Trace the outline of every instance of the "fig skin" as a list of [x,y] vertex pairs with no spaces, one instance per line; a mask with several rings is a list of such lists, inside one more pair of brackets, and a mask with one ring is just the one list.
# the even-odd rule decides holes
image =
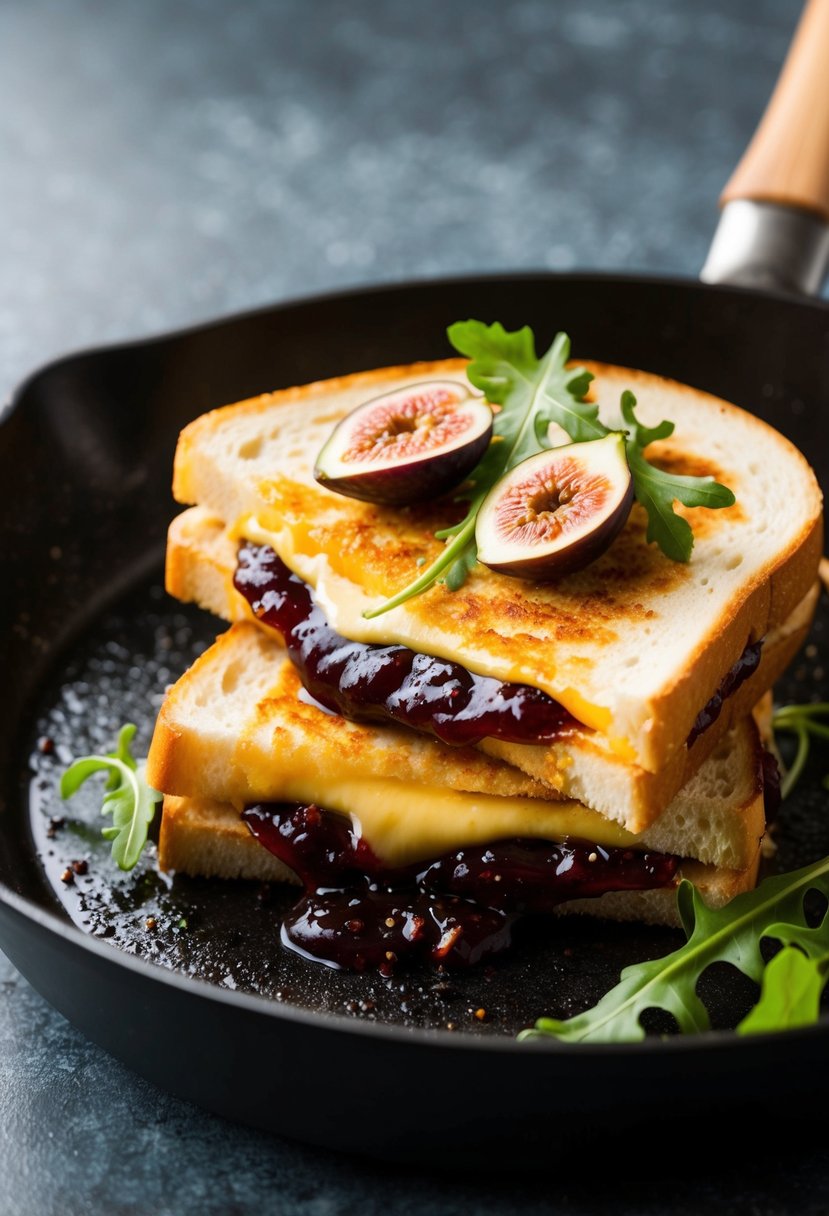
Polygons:
[[[327,489],[358,500],[388,506],[405,506],[432,499],[461,484],[478,463],[491,441],[493,416],[489,407],[482,398],[473,397],[462,383],[436,381],[412,385],[361,404],[339,422],[318,455],[314,471],[315,480]],[[438,452],[431,452],[427,437],[420,451],[394,457],[395,443],[388,443],[389,456],[375,455],[369,460],[355,459],[353,472],[341,454],[347,451],[349,437],[369,422],[373,413],[378,414],[377,433],[381,437],[384,411],[391,418],[411,400],[428,393],[442,391],[455,398],[455,403],[446,413],[469,415],[470,422],[454,441],[442,441]],[[416,428],[408,425],[404,433],[414,433]],[[421,413],[429,412],[427,405]]]
[[[481,506],[476,527],[479,561],[494,571],[522,579],[540,582],[556,580],[583,569],[608,549],[625,524],[634,501],[634,486],[625,455],[623,434],[612,433],[602,439],[554,448],[532,456],[518,465],[495,485]],[[503,518],[506,497],[548,470],[567,471],[575,486],[567,504],[589,495],[601,498],[601,505],[592,507],[595,521],[588,517],[570,529],[564,528],[552,539],[514,541],[499,535],[499,510]]]

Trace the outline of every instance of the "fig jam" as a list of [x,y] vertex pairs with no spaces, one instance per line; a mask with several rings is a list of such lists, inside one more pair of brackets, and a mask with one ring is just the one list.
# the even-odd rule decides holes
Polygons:
[[245,809],[242,817],[254,837],[300,877],[305,893],[282,923],[282,941],[287,947],[331,967],[358,971],[377,966],[386,975],[403,959],[424,958],[451,966],[470,966],[509,947],[514,924],[521,916],[551,912],[564,900],[598,896],[608,891],[641,890],[672,886],[680,862],[676,857],[571,841],[561,844],[532,839],[516,838],[460,849],[433,860],[395,869],[386,868],[355,831],[349,818],[312,805],[260,804]]
[[245,542],[240,547],[233,585],[248,600],[256,617],[280,634],[307,692],[325,708],[354,721],[391,721],[433,735],[448,744],[470,745],[488,736],[516,743],[544,743],[563,736],[578,725],[563,707],[539,689],[473,674],[457,663],[416,652],[401,645],[381,645],[353,642],[334,632],[307,585],[292,572],[269,546]]
[[762,644],[762,639],[756,643],[748,644],[739,658],[726,674],[717,690],[699,713],[686,741],[686,746],[690,748],[699,736],[705,732],[719,717],[724,703],[756,670],[760,663]]

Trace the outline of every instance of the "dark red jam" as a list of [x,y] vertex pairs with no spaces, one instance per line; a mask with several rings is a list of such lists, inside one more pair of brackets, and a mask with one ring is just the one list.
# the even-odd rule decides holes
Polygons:
[[699,736],[705,732],[719,717],[725,701],[736,692],[739,688],[759,667],[763,639],[747,645],[740,657],[726,674],[718,689],[697,716],[686,742],[686,746],[690,748]]
[[280,634],[307,692],[322,706],[353,721],[391,721],[435,736],[448,744],[473,744],[488,736],[516,743],[546,743],[571,731],[577,724],[564,708],[539,689],[472,674],[458,663],[415,652],[401,645],[374,645],[350,641],[334,631],[313,599],[309,587],[288,568],[270,547],[246,542],[240,546],[234,584],[258,618]]
[[673,885],[679,862],[675,856],[604,847],[576,841],[559,844],[533,839],[517,838],[464,848],[431,861],[396,869],[386,868],[354,830],[350,819],[312,805],[259,804],[246,809],[242,817],[255,838],[296,873],[305,887],[304,895],[283,921],[282,940],[287,947],[329,966],[352,971],[378,966],[387,975],[402,959],[424,958],[451,966],[470,966],[509,947],[513,926],[520,916],[550,912],[565,900],[598,896],[609,891],[653,889]]

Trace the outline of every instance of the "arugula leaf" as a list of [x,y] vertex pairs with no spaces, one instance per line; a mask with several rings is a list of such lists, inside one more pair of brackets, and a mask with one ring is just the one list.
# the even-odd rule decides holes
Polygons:
[[680,912],[688,941],[668,956],[626,967],[618,983],[591,1009],[568,1020],[540,1019],[533,1029],[522,1032],[521,1039],[550,1038],[571,1042],[613,1042],[641,1040],[644,1036],[640,1015],[650,1009],[661,1009],[673,1014],[682,1032],[697,1032],[710,1028],[709,1014],[696,992],[698,979],[710,964],[722,961],[732,964],[754,981],[765,980],[765,997],[758,1021],[766,1029],[774,1011],[786,1011],[786,998],[779,988],[798,967],[798,982],[806,992],[792,1001],[792,1011],[784,1016],[803,1017],[809,1006],[817,981],[804,975],[804,967],[787,959],[771,972],[765,965],[759,946],[763,939],[777,940],[813,961],[829,956],[829,905],[819,926],[809,928],[803,903],[808,891],[816,890],[829,901],[829,857],[797,871],[767,879],[754,890],[741,894],[721,909],[709,909],[691,883],[683,880],[677,893]]
[[[533,332],[528,326],[510,334],[498,323],[488,326],[479,321],[471,320],[452,324],[446,333],[457,351],[471,359],[466,373],[472,385],[482,391],[489,402],[503,406],[494,421],[494,432],[509,444],[508,456],[501,457],[502,472],[550,445],[545,432],[553,421],[563,428],[575,443],[604,437],[609,431],[598,419],[598,405],[583,401],[593,376],[583,368],[566,368],[571,343],[565,333],[558,333],[547,353],[540,360],[536,357]],[[491,447],[479,466],[483,466],[493,451]]]
[[447,570],[444,580],[446,585],[450,591],[458,590],[463,584],[469,574],[477,563],[477,545],[473,535],[472,540],[467,543],[465,547]]
[[786,1029],[813,1024],[818,1019],[820,999],[829,975],[829,953],[813,958],[794,946],[786,946],[777,953],[767,965],[763,977],[761,994],[757,1003],[737,1027],[737,1033],[745,1035]]
[[457,525],[436,532],[436,538],[446,541],[444,552],[407,587],[377,608],[363,613],[366,619],[377,617],[426,590],[442,578],[450,590],[458,590],[476,564],[475,525],[480,507],[492,487],[506,472],[528,457],[551,446],[547,433],[553,421],[582,440],[600,438],[610,432],[598,421],[598,406],[582,401],[593,376],[583,368],[566,368],[570,347],[568,336],[560,333],[540,362],[536,356],[533,331],[528,327],[509,333],[498,323],[488,326],[478,320],[454,323],[448,330],[449,339],[458,351],[471,359],[467,372],[470,383],[484,392],[489,403],[502,406],[493,419],[493,440],[468,479],[461,500],[469,503],[467,513]]
[[[598,405],[585,400],[593,375],[583,367],[567,368],[571,345],[566,334],[558,333],[548,351],[538,359],[533,332],[528,326],[510,333],[499,323],[488,325],[475,319],[452,324],[447,332],[454,349],[470,359],[466,376],[491,404],[500,407],[494,416],[492,441],[458,499],[468,503],[467,513],[458,524],[434,534],[446,542],[444,552],[409,585],[377,608],[364,612],[366,619],[374,618],[418,595],[442,579],[451,591],[459,588],[476,563],[475,524],[482,503],[493,486],[516,465],[552,445],[549,434],[551,423],[563,428],[572,443],[601,439],[612,432],[598,418]],[[672,560],[688,561],[694,540],[689,524],[672,509],[676,499],[688,506],[724,507],[734,504],[732,492],[709,477],[701,478],[668,474],[649,463],[642,453],[649,443],[672,435],[675,425],[667,421],[648,429],[635,418],[635,397],[630,392],[623,393],[621,408],[628,431],[626,450],[636,496],[648,514],[647,540],[656,542]]]
[[772,718],[772,726],[775,733],[791,733],[797,737],[797,750],[793,761],[781,784],[781,795],[784,799],[790,794],[800,777],[807,761],[812,737],[829,739],[829,723],[821,720],[829,717],[829,703],[793,704],[776,709]]
[[674,561],[687,562],[690,558],[693,546],[693,534],[689,523],[675,512],[673,504],[676,499],[689,507],[699,506],[715,509],[731,506],[736,501],[733,492],[710,476],[702,477],[671,474],[648,462],[642,453],[644,448],[655,441],[667,438],[674,433],[674,424],[666,420],[654,428],[646,428],[635,417],[636,397],[626,389],[621,396],[621,412],[628,429],[626,453],[634,484],[635,496],[645,509],[648,517],[647,540],[658,544],[663,553]]
[[108,773],[102,805],[102,814],[112,814],[112,824],[102,829],[103,838],[112,840],[112,857],[122,870],[131,870],[137,862],[146,841],[149,826],[154,817],[156,806],[163,796],[149,786],[130,751],[130,745],[136,731],[135,724],[126,724],[120,730],[115,751],[104,755],[92,755],[77,759],[63,774],[60,785],[61,798],[70,798],[90,776],[98,772]]

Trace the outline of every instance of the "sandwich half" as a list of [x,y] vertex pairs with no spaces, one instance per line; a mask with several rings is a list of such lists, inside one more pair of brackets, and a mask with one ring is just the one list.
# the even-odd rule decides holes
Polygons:
[[[554,792],[583,803],[635,833],[643,831],[656,820],[732,728],[742,721],[788,666],[808,634],[818,596],[818,584],[814,584],[783,624],[766,637],[757,665],[722,703],[719,717],[689,745],[679,750],[658,772],[650,772],[615,753],[598,732],[578,728],[545,745],[508,743],[496,738],[483,738],[478,746],[486,754],[508,762],[548,788],[547,796]],[[227,621],[256,621],[250,603],[234,586],[239,544],[221,520],[198,506],[179,514],[169,527],[165,586],[179,600],[196,603]],[[263,630],[274,642],[281,639],[277,632],[262,623]]]
[[692,562],[675,564],[645,540],[645,519],[638,504],[610,549],[585,569],[551,584],[528,583],[478,566],[458,591],[440,585],[378,617],[363,616],[401,589],[441,549],[434,530],[454,521],[452,499],[396,510],[347,499],[315,482],[314,460],[337,422],[365,399],[439,378],[465,384],[464,360],[374,371],[266,395],[206,414],[183,431],[175,458],[175,498],[203,509],[173,527],[167,583],[179,598],[196,600],[231,620],[250,614],[232,587],[236,545],[245,541],[272,552],[307,588],[331,629],[353,643],[402,646],[423,655],[458,663],[472,675],[538,690],[563,710],[566,729],[541,744],[529,739],[482,739],[480,746],[554,789],[579,798],[638,833],[657,818],[727,732],[771,684],[798,648],[811,620],[822,537],[821,497],[813,473],[799,452],[775,430],[736,407],[671,381],[625,369],[592,364],[601,416],[612,426],[622,389],[635,388],[643,423],[654,426],[666,416],[676,423],[675,437],[652,445],[653,460],[678,473],[711,474],[734,489],[737,504],[723,511],[683,510],[695,532]]
[[168,591],[233,623],[169,692],[160,713],[148,761],[148,781],[164,794],[160,866],[196,875],[288,881],[304,888],[281,930],[289,946],[331,965],[387,967],[411,952],[458,964],[478,961],[508,944],[514,920],[530,913],[570,912],[676,925],[675,887],[689,877],[713,907],[754,886],[775,770],[762,744],[757,707],[806,637],[815,610],[823,507],[815,476],[799,452],[772,428],[734,406],[663,378],[594,363],[596,399],[604,424],[619,430],[618,402],[623,389],[635,389],[640,422],[652,428],[668,417],[675,433],[648,446],[651,460],[674,474],[711,475],[734,490],[736,504],[718,511],[678,508],[694,529],[693,560],[676,564],[647,542],[645,513],[637,503],[610,547],[585,568],[547,584],[516,579],[477,564],[459,589],[439,584],[385,612],[376,613],[442,551],[435,534],[464,514],[454,495],[400,508],[346,499],[316,480],[315,463],[336,425],[358,405],[386,393],[417,394],[432,380],[468,391],[463,360],[367,372],[259,397],[206,414],[182,432],[175,459],[174,494],[186,509],[169,529],[166,578]]
[[[749,715],[733,728],[661,816],[639,835],[576,801],[566,798],[512,766],[470,747],[453,747],[401,728],[349,721],[312,703],[281,646],[253,622],[239,622],[220,638],[170,690],[161,709],[148,760],[147,780],[165,795],[160,842],[161,868],[211,877],[239,877],[300,883],[306,887],[301,914],[288,919],[288,934],[299,934],[301,950],[335,962],[344,936],[353,957],[372,958],[370,938],[396,957],[408,947],[392,924],[412,910],[419,875],[429,874],[429,907],[448,899],[456,922],[470,909],[493,931],[472,933],[469,958],[457,953],[471,932],[465,924],[453,938],[449,961],[474,961],[504,944],[504,925],[525,911],[582,911],[615,918],[677,924],[675,886],[681,877],[690,877],[713,906],[754,885],[764,829],[764,751],[756,721]],[[349,919],[362,927],[309,937],[309,923],[334,914],[321,906],[318,888],[361,901],[361,915]],[[395,913],[372,919],[379,895],[367,901],[365,879],[390,895]],[[338,870],[330,840],[337,839]]]

